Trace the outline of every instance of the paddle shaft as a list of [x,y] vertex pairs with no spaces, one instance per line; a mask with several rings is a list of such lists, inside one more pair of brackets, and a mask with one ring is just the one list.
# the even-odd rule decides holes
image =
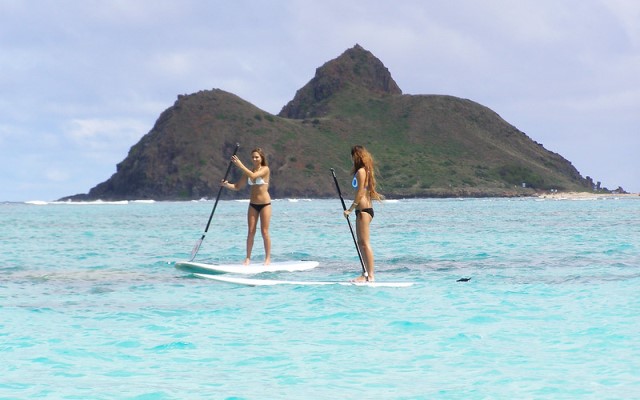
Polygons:
[[[221,184],[217,196],[206,226],[204,232],[199,240],[194,247],[192,252],[190,262],[194,259],[199,249],[201,244],[204,239],[209,228],[219,200],[223,188]],[[226,181],[232,165],[230,160],[223,179],[223,181]],[[239,143],[237,143],[234,150],[232,157],[236,155],[239,147]]]
[[[346,218],[351,234],[361,265],[364,277],[368,279],[368,273],[365,267],[360,249],[357,242],[349,217],[348,215]],[[347,210],[336,176],[335,171],[332,167],[331,170],[334,182],[343,207],[343,211]]]

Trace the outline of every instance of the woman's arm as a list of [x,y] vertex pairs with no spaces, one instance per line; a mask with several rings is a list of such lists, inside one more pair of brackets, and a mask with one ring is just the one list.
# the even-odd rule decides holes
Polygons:
[[244,175],[235,183],[231,183],[225,180],[222,181],[221,185],[226,188],[232,190],[237,191],[241,189],[246,185],[247,181],[247,179],[246,175]]
[[249,178],[255,181],[259,177],[265,178],[269,173],[269,168],[265,166],[261,168],[255,172],[246,167],[239,159],[237,156],[233,156],[232,161],[238,168],[242,170],[245,175]]

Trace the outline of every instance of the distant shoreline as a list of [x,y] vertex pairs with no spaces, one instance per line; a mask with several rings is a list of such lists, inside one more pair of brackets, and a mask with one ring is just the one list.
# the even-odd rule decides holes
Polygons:
[[603,199],[626,198],[635,198],[640,199],[640,194],[636,193],[603,193],[581,192],[558,192],[554,193],[548,193],[542,194],[536,197],[543,199],[552,199],[556,200],[565,199],[575,200],[586,199]]
[[[390,202],[395,202],[410,199],[435,199],[488,198],[525,198],[559,200],[578,200],[601,199],[617,199],[621,198],[632,199],[640,199],[640,193],[604,193],[582,192],[556,192],[554,193],[514,193],[499,195],[492,193],[468,193],[444,194],[428,196],[390,196],[385,199]],[[1,204],[21,203],[33,205],[64,204],[117,204],[140,203],[169,202],[187,202],[210,201],[213,199],[205,198],[199,199],[172,199],[150,200],[146,199],[112,200],[95,199],[77,200],[33,201],[0,201]],[[273,200],[282,200],[296,202],[314,200],[333,199],[333,197],[319,197],[315,198],[299,197],[281,197]],[[222,199],[222,200],[237,201],[244,202],[249,200],[241,198]]]

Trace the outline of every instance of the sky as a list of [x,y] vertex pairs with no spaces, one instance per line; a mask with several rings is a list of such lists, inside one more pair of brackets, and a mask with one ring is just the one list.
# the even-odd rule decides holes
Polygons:
[[0,201],[48,201],[87,191],[116,172],[116,165],[127,157],[128,150],[150,131],[161,112],[173,105],[179,95],[217,88],[231,92],[267,112],[277,114],[314,75],[316,69],[358,43],[384,63],[404,94],[443,94],[469,99],[488,107],[544,147],[567,158],[583,176],[589,176],[611,190],[621,186],[629,192],[640,193],[640,3],[636,0],[350,0],[272,0],[268,1],[226,0],[0,0]]

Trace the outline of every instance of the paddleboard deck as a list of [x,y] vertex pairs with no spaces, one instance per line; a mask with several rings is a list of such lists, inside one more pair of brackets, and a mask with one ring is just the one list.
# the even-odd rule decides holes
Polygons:
[[286,280],[260,279],[236,277],[195,273],[197,277],[214,280],[221,282],[250,286],[261,286],[284,285],[331,285],[354,286],[381,287],[409,287],[415,284],[415,282],[381,282],[377,281],[373,282],[330,281],[292,281]]
[[233,273],[240,274],[256,274],[264,272],[289,272],[309,270],[318,266],[320,262],[314,261],[293,261],[273,262],[268,265],[260,264],[240,265],[242,264],[211,264],[189,261],[180,261],[175,264],[175,268],[192,273],[215,274]]

